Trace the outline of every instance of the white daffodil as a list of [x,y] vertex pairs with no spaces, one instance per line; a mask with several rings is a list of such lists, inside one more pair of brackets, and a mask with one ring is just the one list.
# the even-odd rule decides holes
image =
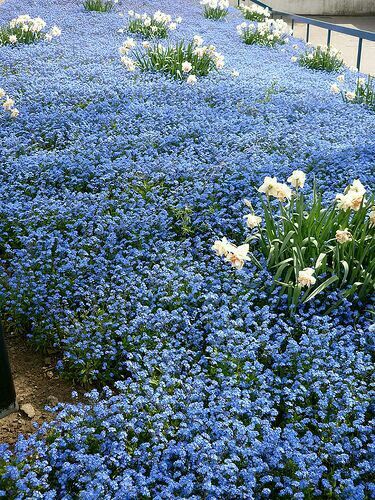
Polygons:
[[346,230],[337,230],[335,236],[336,240],[339,244],[343,244],[353,240],[352,235],[348,229],[344,229]]
[[306,180],[306,175],[303,171],[299,170],[294,170],[292,174],[287,180],[293,187],[298,188],[303,188]]
[[182,64],[182,70],[184,73],[188,73],[192,70],[192,66],[193,67],[191,63],[187,61],[184,61]]
[[13,118],[17,118],[19,115],[19,110],[16,108],[12,108],[10,111],[10,116]]
[[248,214],[243,217],[246,219],[247,226],[251,229],[253,229],[261,224],[262,220],[262,218],[253,214]]
[[4,109],[4,110],[9,111],[13,108],[14,104],[15,103],[13,99],[8,96],[7,96],[5,101],[4,101],[2,105]]
[[275,194],[270,195],[274,196],[282,202],[291,198],[292,194],[292,190],[287,185],[282,183],[278,183],[276,187],[276,191]]
[[196,46],[201,46],[203,43],[203,38],[201,36],[197,35],[196,34],[193,38],[193,41]]
[[50,31],[50,33],[52,36],[53,37],[59,37],[61,34],[61,29],[57,26],[53,26]]
[[230,243],[229,242],[226,237],[224,237],[220,240],[216,240],[213,245],[212,248],[216,253],[216,255],[221,256],[227,256],[230,250],[234,248],[234,246]]
[[245,261],[249,261],[250,257],[248,256],[249,250],[249,244],[244,244],[237,247],[233,245],[230,246],[233,248],[230,248],[228,253],[225,258],[231,263],[233,267],[239,270],[243,268]]
[[350,91],[346,91],[345,94],[346,99],[351,102],[355,100],[356,96],[356,94],[355,93]]
[[316,278],[312,275],[315,273],[315,269],[311,268],[306,268],[302,270],[301,270],[298,275],[298,283],[303,287],[310,287],[316,283]]
[[197,77],[194,75],[189,75],[186,81],[187,83],[187,84],[191,85],[195,85],[197,82]]
[[263,184],[259,187],[258,192],[266,194],[267,196],[274,195],[276,191],[276,187],[278,183],[277,179],[276,177],[272,177],[266,176],[263,182]]

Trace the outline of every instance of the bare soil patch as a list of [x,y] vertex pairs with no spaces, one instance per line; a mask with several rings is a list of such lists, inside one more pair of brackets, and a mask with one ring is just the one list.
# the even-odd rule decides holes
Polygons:
[[58,402],[70,402],[72,390],[76,391],[83,397],[84,389],[74,387],[69,383],[61,379],[54,369],[57,361],[56,355],[49,352],[45,353],[35,352],[22,335],[7,333],[6,339],[17,395],[19,406],[27,405],[25,410],[30,410],[30,404],[36,415],[30,418],[24,411],[20,410],[0,420],[0,442],[6,442],[13,445],[19,434],[29,435],[35,431],[34,423],[41,424],[54,418],[52,413],[45,410],[46,405],[52,406]]

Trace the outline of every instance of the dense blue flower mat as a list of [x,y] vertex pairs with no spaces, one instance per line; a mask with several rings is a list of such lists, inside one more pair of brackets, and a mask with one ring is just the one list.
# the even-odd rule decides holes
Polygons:
[[[49,44],[0,48],[0,83],[15,100],[21,112],[17,121],[0,115],[1,182],[0,187],[1,297],[5,320],[29,333],[36,345],[54,345],[62,352],[61,370],[72,379],[113,387],[103,395],[92,394],[87,406],[71,405],[61,410],[56,423],[27,441],[21,439],[14,453],[0,447],[0,488],[6,498],[161,498],[337,498],[370,499],[375,495],[371,413],[371,315],[346,303],[328,317],[322,313],[334,293],[301,310],[295,321],[288,318],[284,304],[271,289],[268,271],[260,273],[248,265],[238,273],[211,253],[212,240],[224,234],[239,243],[245,234],[243,197],[252,198],[264,175],[276,175],[283,181],[296,167],[306,172],[311,187],[313,175],[329,199],[356,177],[369,187],[374,185],[374,114],[358,105],[346,105],[329,91],[333,76],[303,69],[290,62],[291,47],[271,49],[242,45],[234,29],[241,17],[233,8],[224,23],[204,20],[198,1],[174,0],[122,2],[123,10],[153,11],[157,7],[184,20],[172,39],[199,34],[225,54],[228,71],[201,79],[195,88],[157,75],[128,74],[121,65],[117,50],[125,36],[116,32],[125,22],[116,14],[85,13],[78,0],[8,0],[0,9],[1,22],[26,12],[63,28],[62,37]],[[232,68],[240,71],[238,80],[229,76]],[[269,93],[273,80],[276,92]]]

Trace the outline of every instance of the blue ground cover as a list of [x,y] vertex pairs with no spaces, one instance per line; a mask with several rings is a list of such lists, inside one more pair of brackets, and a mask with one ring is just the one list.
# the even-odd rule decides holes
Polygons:
[[[171,39],[189,38],[198,33],[225,55],[227,70],[201,79],[194,87],[154,74],[126,73],[117,51],[126,35],[116,32],[126,21],[116,13],[85,13],[78,0],[7,1],[0,9],[2,23],[24,12],[62,27],[62,36],[54,42],[0,49],[0,85],[15,99],[21,115],[15,120],[0,115],[0,194],[1,298],[4,318],[11,328],[22,329],[36,346],[54,346],[62,353],[59,367],[66,378],[112,388],[92,393],[87,402],[64,406],[51,424],[26,441],[22,437],[13,451],[0,446],[0,489],[7,498],[85,499],[182,498],[340,498],[369,499],[375,497],[373,432],[371,424],[372,318],[368,310],[345,302],[337,311],[325,316],[326,304],[337,300],[336,292],[315,300],[290,319],[285,301],[270,289],[272,280],[266,268],[261,272],[249,265],[237,273],[211,252],[212,242],[223,234],[241,243],[245,231],[243,197],[252,199],[265,174],[285,178],[295,169],[306,171],[311,189],[313,177],[329,199],[358,177],[368,189],[374,185],[374,114],[360,105],[347,105],[329,91],[333,75],[298,67],[289,60],[293,50],[287,45],[273,49],[242,45],[234,28],[242,19],[233,8],[224,22],[204,20],[199,2],[183,0],[161,0],[156,7],[184,20]],[[124,9],[154,12],[155,1],[121,2]],[[239,78],[230,76],[231,68],[239,71]]]

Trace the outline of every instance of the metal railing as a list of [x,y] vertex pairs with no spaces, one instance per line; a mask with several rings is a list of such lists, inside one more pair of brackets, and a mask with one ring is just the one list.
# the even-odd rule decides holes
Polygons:
[[[305,38],[306,42],[309,42],[310,34],[310,26],[316,26],[321,28],[327,30],[327,46],[331,46],[331,35],[333,31],[358,38],[357,56],[356,65],[358,71],[360,71],[362,56],[363,40],[375,42],[375,33],[367,31],[342,26],[311,18],[291,13],[289,13],[273,9],[268,5],[258,0],[251,0],[251,2],[269,10],[273,18],[289,19],[293,30],[296,23],[306,24],[306,34]],[[246,1],[244,0],[237,0],[238,8]]]

